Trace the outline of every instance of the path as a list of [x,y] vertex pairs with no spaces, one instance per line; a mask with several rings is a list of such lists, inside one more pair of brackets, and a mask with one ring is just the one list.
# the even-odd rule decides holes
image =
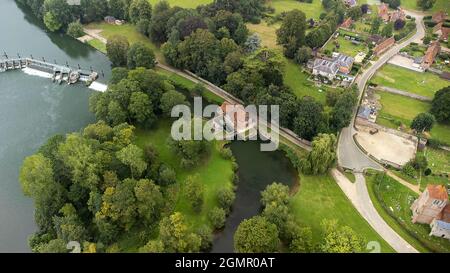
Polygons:
[[392,172],[393,171],[387,170],[386,173],[389,176],[394,179],[398,182],[407,187],[418,194],[420,194],[421,193],[419,185],[414,185],[401,178]]
[[382,86],[377,86],[377,88],[375,89],[390,93],[408,97],[411,98],[422,101],[431,102],[432,100],[431,98],[424,96],[419,95],[402,90],[390,87]]
[[336,169],[332,169],[332,174],[338,185],[350,200],[357,210],[376,232],[397,252],[402,253],[417,253],[419,252],[395,232],[381,217],[376,210],[370,198],[363,174],[361,173],[355,173],[355,183],[350,182],[343,174]]

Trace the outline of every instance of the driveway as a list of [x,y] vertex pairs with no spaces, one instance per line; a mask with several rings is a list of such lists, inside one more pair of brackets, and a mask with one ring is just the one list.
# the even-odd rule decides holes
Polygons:
[[350,182],[343,174],[336,169],[332,169],[332,175],[340,187],[358,211],[369,224],[396,252],[403,253],[418,253],[418,251],[401,237],[383,220],[374,207],[369,195],[365,179],[362,173],[355,173],[355,183]]

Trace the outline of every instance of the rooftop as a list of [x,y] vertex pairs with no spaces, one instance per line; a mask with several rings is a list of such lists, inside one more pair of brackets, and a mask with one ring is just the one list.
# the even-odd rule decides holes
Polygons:
[[448,200],[448,193],[446,187],[442,185],[437,185],[429,184],[428,186],[427,184],[427,189],[431,198],[445,201]]

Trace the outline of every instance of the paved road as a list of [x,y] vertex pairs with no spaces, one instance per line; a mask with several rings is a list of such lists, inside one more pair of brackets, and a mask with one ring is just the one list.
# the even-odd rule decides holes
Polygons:
[[[354,117],[349,127],[342,129],[338,144],[338,161],[341,166],[354,170],[356,181],[353,185],[341,174],[335,173],[338,171],[333,169],[333,175],[341,188],[360,213],[382,238],[392,246],[397,252],[414,253],[419,252],[397,234],[382,218],[375,209],[369,195],[362,171],[369,168],[383,170],[382,166],[372,160],[359,149],[354,140],[353,136],[356,132],[354,128]],[[416,24],[417,32],[411,37],[401,43],[394,46],[383,55],[357,79],[358,90],[360,99],[363,94],[366,84],[379,68],[381,68],[387,61],[412,42],[419,40],[424,37],[425,31],[422,20],[423,16],[419,14],[408,13],[416,18]],[[355,108],[353,118],[356,114],[357,108]]]
[[[354,128],[354,117],[351,123],[347,128],[344,128],[341,132],[338,145],[338,161],[341,166],[357,171],[363,171],[364,169],[371,168],[382,170],[382,167],[377,163],[372,160],[363,153],[354,142],[353,136],[356,132]],[[416,24],[417,32],[411,37],[399,44],[395,45],[386,52],[361,75],[357,80],[357,84],[359,92],[359,100],[363,94],[366,85],[369,80],[375,73],[381,67],[391,58],[395,55],[403,48],[410,44],[412,42],[423,38],[425,34],[424,26],[422,20],[423,16],[415,13],[407,12],[407,14],[416,17]],[[355,117],[357,110],[355,107],[353,116]]]
[[378,213],[373,205],[368,192],[364,177],[361,173],[355,173],[355,177],[356,179],[354,183],[350,182],[344,175],[334,168],[331,173],[340,187],[358,211],[381,237],[396,251],[400,253],[417,253],[419,252],[401,237],[386,223]]

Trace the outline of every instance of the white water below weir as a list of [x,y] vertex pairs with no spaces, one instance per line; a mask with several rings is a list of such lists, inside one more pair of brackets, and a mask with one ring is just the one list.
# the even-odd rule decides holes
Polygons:
[[0,60],[0,72],[4,72],[11,70],[21,69],[25,74],[35,76],[52,79],[55,82],[59,83],[66,82],[70,85],[79,81],[85,83],[90,89],[101,92],[105,92],[108,86],[95,80],[98,78],[97,72],[78,69],[73,69],[68,67],[28,58],[20,58],[18,59],[6,59]]

